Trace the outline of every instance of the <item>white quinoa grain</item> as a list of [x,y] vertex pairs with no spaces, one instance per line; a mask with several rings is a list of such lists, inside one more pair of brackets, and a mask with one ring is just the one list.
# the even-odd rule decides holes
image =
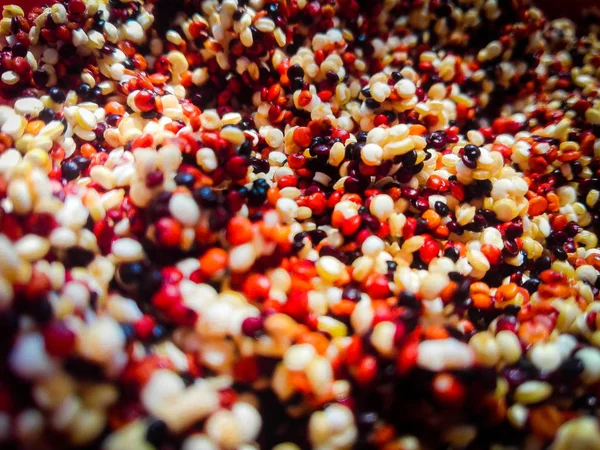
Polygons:
[[47,254],[50,249],[50,245],[49,241],[37,235],[32,234],[28,234],[15,243],[15,250],[20,257],[31,262],[41,259]]
[[492,335],[488,332],[484,331],[476,334],[469,339],[469,344],[475,352],[477,362],[485,366],[493,366],[497,364],[500,359],[500,351],[496,341]]
[[13,85],[19,82],[20,81],[20,77],[19,76],[15,71],[10,70],[3,73],[2,74],[0,78],[1,78],[2,82],[8,85]]
[[214,171],[218,166],[218,161],[216,156],[213,150],[209,148],[201,148],[196,154],[196,160],[197,164],[205,170],[205,171],[210,172]]
[[144,30],[140,24],[136,21],[130,20],[124,25],[123,30],[125,38],[130,40],[136,43],[142,43],[145,39],[145,34]]
[[319,258],[316,265],[317,272],[321,278],[328,282],[332,282],[336,280],[340,277],[342,273],[345,269],[345,265],[340,261],[332,256],[327,255]]
[[220,450],[217,446],[208,436],[201,434],[196,434],[188,437],[183,443],[182,450]]
[[440,340],[429,340],[420,343],[418,349],[417,364],[421,367],[436,372],[446,370],[450,370],[465,369],[471,367],[475,361],[475,356],[471,348],[466,344],[452,338]]
[[240,401],[233,405],[231,410],[237,421],[241,435],[242,442],[250,443],[256,439],[262,426],[262,419],[255,407],[248,403],[242,402]]
[[559,428],[554,442],[552,446],[552,450],[560,450],[581,449],[598,450],[600,439],[600,428],[597,419],[591,416],[581,416],[570,420],[563,424]]
[[129,262],[139,260],[144,257],[144,253],[143,248],[139,242],[133,239],[129,238],[122,238],[113,242],[111,250],[113,255],[121,262]]
[[574,357],[582,361],[584,366],[584,370],[582,376],[585,383],[590,384],[595,383],[600,380],[600,350],[595,348],[589,347],[577,351]]
[[238,420],[232,412],[225,410],[220,410],[209,417],[204,428],[213,441],[226,450],[233,450],[243,443],[242,439],[241,431],[238,427]]
[[375,196],[371,201],[369,208],[371,213],[381,221],[388,219],[394,211],[394,201],[389,195],[385,194],[381,194]]
[[299,371],[304,370],[317,354],[313,346],[309,344],[300,344],[289,347],[284,355],[283,360],[284,366],[291,371]]
[[513,333],[506,330],[501,330],[495,337],[502,359],[509,364],[515,363],[520,359],[522,352],[521,344],[518,337]]
[[394,339],[396,331],[396,325],[393,323],[388,321],[384,321],[377,324],[374,328],[371,337],[371,342],[380,354],[386,357],[391,357],[394,353]]
[[182,394],[185,389],[185,385],[182,379],[175,373],[171,371],[163,369],[159,369],[154,372],[142,390],[140,398],[143,405],[149,412],[158,415],[161,409],[166,403],[171,402]]
[[191,196],[183,194],[174,194],[169,201],[169,211],[173,217],[186,226],[192,226],[196,225],[200,218],[200,210],[197,204]]
[[17,179],[9,183],[7,193],[8,197],[11,201],[15,212],[18,214],[25,214],[31,211],[33,204],[33,200],[29,190],[29,188],[25,180]]
[[385,242],[377,236],[370,236],[366,239],[365,239],[361,247],[362,253],[367,256],[374,257],[384,250],[385,246]]
[[252,243],[246,243],[232,248],[229,254],[229,265],[230,269],[234,272],[245,272],[249,270],[255,262],[257,255],[256,249]]
[[370,166],[377,166],[381,164],[383,156],[383,149],[379,145],[375,144],[366,144],[361,150],[361,155],[362,161],[366,164]]
[[526,425],[529,414],[529,410],[521,404],[516,403],[511,406],[507,411],[507,419],[515,428],[520,429]]
[[430,273],[423,279],[420,291],[424,299],[430,300],[438,297],[441,292],[446,286],[449,282],[448,275],[441,273]]
[[13,346],[8,359],[9,366],[14,373],[27,380],[36,380],[51,376],[56,370],[56,364],[50,357],[45,350],[43,337],[37,333],[32,333],[19,336]]
[[551,372],[556,370],[562,362],[561,355],[556,345],[552,343],[546,343],[542,342],[534,345],[529,355],[532,362],[541,372]]
[[95,128],[97,124],[97,120],[94,114],[89,110],[81,107],[76,110],[74,117],[75,122],[78,126],[85,130],[91,131]]
[[416,87],[414,83],[410,80],[405,78],[397,82],[394,87],[396,91],[401,97],[406,98],[410,98],[414,95],[416,91]]
[[14,105],[15,110],[18,114],[30,116],[35,119],[44,108],[43,103],[39,99],[30,97],[28,98],[22,98],[17,100]]
[[80,198],[70,195],[65,200],[63,207],[58,212],[55,217],[58,222],[62,225],[73,230],[77,230],[83,227],[87,221],[89,214],[87,210],[84,206]]
[[296,218],[298,211],[298,206],[295,201],[289,198],[282,197],[277,200],[276,208],[278,212],[281,216],[284,221],[289,222]]
[[[27,120],[23,117],[17,115],[13,115],[6,120],[2,126],[1,129],[2,132],[7,134],[14,139],[20,138],[23,134],[25,130],[27,124]],[[4,78],[5,73],[1,76]]]
[[88,327],[81,330],[81,333],[78,340],[78,348],[83,356],[101,364],[105,364],[113,360],[122,349],[125,343],[125,337],[121,328],[115,320],[107,316],[104,316],[99,318]]
[[88,288],[82,283],[77,281],[72,281],[64,285],[62,292],[63,296],[68,299],[75,309],[82,311],[84,311],[87,306],[88,308],[90,297],[90,292]]
[[324,357],[316,356],[312,361],[305,369],[308,380],[314,392],[318,395],[325,395],[330,391],[334,377],[333,370],[329,361]]

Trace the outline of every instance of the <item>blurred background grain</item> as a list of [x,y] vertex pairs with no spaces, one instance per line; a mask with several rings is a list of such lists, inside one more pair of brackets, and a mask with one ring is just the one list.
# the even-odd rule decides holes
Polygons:
[[[538,0],[534,2],[539,8],[546,12],[550,18],[554,18],[563,16],[575,19],[580,18],[585,12],[586,8],[589,8],[595,5],[600,9],[600,0]],[[27,10],[34,6],[40,6],[45,4],[54,3],[50,0],[0,0],[0,7],[9,4],[17,4],[26,10]],[[160,0],[163,1],[170,1],[168,0]]]

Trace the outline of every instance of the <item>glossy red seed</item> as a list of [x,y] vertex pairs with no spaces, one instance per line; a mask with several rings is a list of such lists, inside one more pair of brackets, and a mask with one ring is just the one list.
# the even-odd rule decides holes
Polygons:
[[403,322],[399,322],[397,323],[396,324],[396,328],[394,336],[394,341],[395,345],[399,345],[403,343],[403,342],[406,338],[407,334],[407,329]]
[[221,389],[218,393],[220,404],[222,408],[231,408],[237,400],[237,394],[233,389],[229,388]]
[[454,406],[460,405],[464,401],[465,395],[465,388],[457,379],[457,378],[450,374],[442,373],[444,374],[438,374],[434,379],[432,383],[432,388],[439,402],[445,405]]
[[56,225],[56,222],[51,214],[46,213],[30,214],[26,219],[24,225],[25,230],[29,233],[36,234],[43,237],[47,237]]
[[168,247],[177,247],[181,241],[182,227],[179,222],[169,217],[162,217],[156,224],[156,228],[155,235],[158,242],[161,246]]
[[228,160],[225,166],[227,172],[233,180],[238,180],[246,177],[248,165],[248,160],[241,156],[235,156]]
[[69,13],[78,15],[84,13],[86,8],[85,3],[81,0],[70,0],[68,4],[68,9]]
[[176,303],[180,303],[182,299],[180,291],[178,287],[172,284],[163,284],[159,290],[153,297],[152,302],[154,306],[161,309],[165,309]]
[[374,122],[373,122],[376,127],[379,127],[383,125],[387,125],[387,123],[388,121],[386,116],[382,114],[380,114],[375,117]]
[[[368,278],[365,288],[367,293],[371,298],[376,299],[382,299],[386,297],[390,294],[389,282],[386,276],[381,274],[374,274]],[[387,320],[387,316],[386,318],[383,320]]]
[[306,293],[300,292],[292,292],[289,296],[287,301],[284,306],[284,310],[288,315],[297,320],[301,320],[307,317],[308,311],[308,297]]
[[417,224],[416,218],[410,217],[408,218],[407,218],[406,222],[403,228],[403,235],[404,239],[408,239],[414,236],[416,230]]
[[346,349],[345,357],[347,365],[352,365],[357,364],[360,360],[362,356],[363,350],[363,345],[361,340],[359,336],[354,336]]
[[340,128],[337,128],[333,130],[332,135],[331,134],[332,139],[340,139],[340,142],[345,143],[346,140],[350,137],[350,133],[349,132],[345,130]]
[[296,176],[292,175],[286,175],[282,177],[281,177],[277,183],[278,189],[282,189],[286,187],[295,187],[297,184],[298,180]]
[[254,301],[263,300],[267,298],[269,294],[271,287],[271,283],[269,279],[266,275],[258,274],[253,274],[245,280],[243,287],[243,291],[246,296],[250,300]]
[[598,315],[596,311],[592,311],[586,314],[585,321],[587,326],[590,331],[595,331],[597,328],[597,319]]
[[16,57],[13,61],[13,70],[18,74],[21,76],[25,75],[31,68],[29,64],[25,58],[21,57]]
[[177,284],[183,279],[183,275],[181,271],[175,267],[166,267],[161,270],[161,275],[165,283],[173,284]]
[[43,334],[45,347],[49,354],[56,357],[65,357],[71,354],[75,346],[76,337],[75,333],[62,322],[61,321],[51,322],[43,331]]
[[134,328],[137,336],[141,339],[146,339],[150,337],[155,324],[154,320],[151,316],[145,315],[135,323]]
[[359,228],[361,224],[362,218],[358,214],[351,217],[344,219],[342,223],[341,231],[343,235],[349,236],[355,233]]
[[288,158],[288,163],[291,169],[292,169],[296,170],[302,168],[306,160],[306,159],[303,154],[298,153],[294,153],[296,154],[289,155]]
[[259,317],[249,317],[243,320],[241,327],[241,330],[243,334],[249,337],[258,337],[262,333],[263,329],[263,320]]
[[274,105],[269,109],[268,114],[269,120],[272,122],[276,122],[282,112],[282,108],[278,105]]
[[430,238],[419,250],[419,255],[421,259],[424,263],[429,264],[433,259],[437,257],[440,251],[440,247],[438,243],[434,240]]
[[296,144],[301,148],[305,148],[309,146],[311,142],[312,138],[312,134],[309,127],[299,127],[294,130],[293,135],[293,139]]
[[155,101],[153,93],[147,90],[140,90],[136,95],[134,99],[135,106],[142,112],[147,112],[153,110],[155,106]]
[[233,370],[233,375],[236,380],[245,383],[251,383],[255,381],[259,378],[260,374],[260,369],[257,363],[256,358],[252,357],[241,357],[235,364]]
[[356,375],[356,379],[359,384],[364,386],[369,384],[373,382],[377,374],[378,369],[378,365],[377,360],[374,356],[368,355],[363,357],[360,361]]
[[418,355],[418,342],[408,342],[402,349],[398,355],[396,365],[399,375],[404,375],[408,373],[412,368],[416,366],[417,359]]
[[196,312],[190,309],[181,303],[172,303],[168,308],[166,312],[167,318],[179,325],[184,326],[193,326],[197,320],[198,316]]
[[327,201],[325,197],[322,193],[318,192],[319,193],[312,194],[308,196],[306,204],[311,210],[314,215],[318,215],[322,214],[325,210],[327,206]]
[[137,138],[132,142],[131,149],[133,150],[139,148],[145,148],[150,147],[153,145],[154,139],[152,135],[150,134],[143,134]]

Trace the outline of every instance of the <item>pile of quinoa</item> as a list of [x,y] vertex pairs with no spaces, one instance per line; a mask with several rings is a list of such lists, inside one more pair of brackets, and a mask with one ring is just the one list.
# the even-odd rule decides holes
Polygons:
[[0,31],[0,173],[0,447],[15,449],[189,450],[504,449],[600,450],[600,249],[600,25],[592,19],[577,25],[566,19],[549,20],[525,0],[227,0],[187,1],[66,0],[26,11],[15,5],[3,7]]

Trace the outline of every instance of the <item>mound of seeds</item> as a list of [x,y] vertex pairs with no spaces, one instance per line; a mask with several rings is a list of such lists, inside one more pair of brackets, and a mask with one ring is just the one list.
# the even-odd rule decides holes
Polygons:
[[20,449],[184,450],[505,449],[600,450],[600,249],[600,25],[592,19],[577,26],[565,19],[550,21],[525,1],[491,0],[227,0],[187,1],[65,0],[29,11],[5,5],[0,23],[0,91],[5,100],[0,116],[0,445]]

